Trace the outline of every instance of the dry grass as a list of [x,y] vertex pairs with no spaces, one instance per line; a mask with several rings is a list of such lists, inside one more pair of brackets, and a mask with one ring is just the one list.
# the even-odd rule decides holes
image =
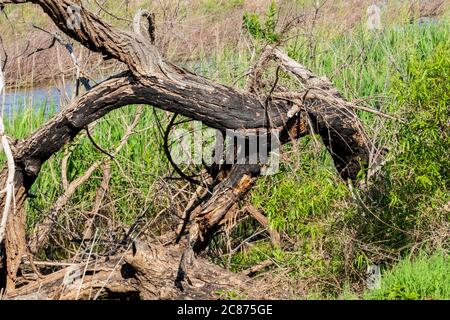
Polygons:
[[[158,46],[167,58],[182,64],[188,61],[196,61],[223,51],[224,47],[242,45],[246,36],[241,27],[243,12],[264,13],[271,0],[220,1],[204,0],[191,0],[187,1],[175,0],[153,1],[144,0],[114,1],[109,0],[104,2],[101,8],[95,0],[82,1],[108,21],[121,28],[129,28],[134,13],[138,7],[150,8],[157,16],[157,26]],[[46,16],[41,14],[39,9],[26,5],[8,7],[6,11],[8,19],[0,13],[0,28],[9,60],[6,70],[7,85],[35,86],[57,82],[64,76],[75,74],[67,52],[57,46],[29,56],[32,52],[39,48],[46,48],[51,42],[51,36],[33,28],[32,23],[53,33],[57,29]],[[353,28],[366,17],[367,7],[374,1],[366,0],[351,0],[347,1],[335,0],[319,1],[322,5],[317,13],[312,0],[277,0],[280,9],[279,26],[284,25],[296,17],[303,17],[296,32],[314,35],[312,29],[325,30],[330,34],[341,34]],[[411,0],[396,4],[391,4],[384,17],[386,23],[393,23],[403,18],[411,17],[436,16],[449,6],[445,1],[423,1]],[[77,48],[76,53],[84,55],[87,69],[96,75],[111,73],[112,69],[121,67],[103,62],[99,56]]]
[[[157,14],[158,46],[169,60],[183,64],[189,61],[197,61],[221,54],[225,49],[250,46],[250,38],[241,29],[243,11],[264,13],[270,0],[251,0],[229,7],[226,1],[191,0],[187,1],[175,0],[147,1],[143,0],[117,1],[108,0],[104,6],[113,15],[130,20],[137,7],[147,7]],[[31,12],[39,12],[27,6],[13,6],[7,13],[15,28],[0,14],[0,27],[10,60],[7,67],[8,85],[35,86],[42,84],[49,84],[61,87],[63,82],[73,79],[75,71],[65,49],[57,46],[28,57],[35,49],[49,46],[50,36],[29,26],[30,21],[51,32],[56,31],[50,20],[42,15],[32,16]],[[350,31],[364,21],[370,0],[328,0],[317,13],[311,3],[316,1],[280,0],[279,26],[284,25],[294,17],[301,16],[301,21],[291,33],[309,35],[312,42],[325,41],[322,36],[330,38]],[[309,298],[311,293],[327,287],[336,292],[341,289],[341,283],[334,273],[320,274],[314,262],[309,265],[282,264],[269,268],[259,275],[260,285],[250,296],[262,298]],[[154,182],[154,186],[143,186],[149,193],[129,191],[124,197],[138,198],[138,204],[161,210],[152,220],[139,221],[140,216],[130,218],[131,222],[148,226],[143,228],[149,237],[154,237],[153,230],[175,229],[184,204],[189,200],[192,191],[175,182],[161,179]],[[314,241],[313,254],[296,256],[297,260],[315,258],[318,262],[331,263],[331,256],[341,254],[346,276],[359,271],[354,267],[355,258],[361,248],[372,255],[373,261],[394,260],[393,253],[381,250],[377,244],[371,246],[360,241],[352,228],[343,228],[335,248],[343,248],[342,252],[329,251],[323,248],[332,229],[331,221],[337,221],[341,218],[338,210],[316,226],[325,231],[324,236]],[[448,4],[443,1],[404,1],[396,7],[386,11],[385,24],[396,24],[412,17],[433,16],[440,14]],[[63,225],[54,238],[55,245],[67,250],[67,255],[77,255],[78,244],[72,244],[70,248],[66,248],[67,229],[77,227],[82,229],[86,210],[84,201],[76,199],[73,206],[66,210]],[[87,50],[76,47],[76,53],[82,56],[85,71],[100,77],[121,68],[121,64],[105,64],[97,54],[89,54]],[[107,229],[111,244],[118,241],[124,227],[117,211],[121,208],[112,197],[104,207],[111,219]],[[121,28],[130,28],[128,21],[117,19],[99,9],[95,1],[84,1],[106,19]],[[423,240],[438,245],[448,236],[448,226],[441,226],[428,238]],[[303,150],[295,149],[289,156],[292,162],[284,161],[295,172],[304,164],[300,160]],[[334,204],[342,208],[351,207],[352,203],[344,199]],[[354,283],[353,291],[362,292],[363,283]],[[142,171],[140,163],[128,170],[132,173]],[[154,190],[159,190],[153,199],[149,192]],[[302,244],[301,239],[296,239],[296,247]],[[103,137],[98,141],[108,141],[108,137]],[[113,235],[111,229],[121,231]],[[230,72],[219,68],[217,72]],[[121,175],[118,180],[126,181]],[[363,63],[362,59],[354,64]],[[88,210],[91,202],[88,198]]]

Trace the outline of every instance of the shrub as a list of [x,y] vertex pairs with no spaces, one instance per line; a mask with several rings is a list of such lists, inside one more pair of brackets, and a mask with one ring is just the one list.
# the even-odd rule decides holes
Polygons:
[[264,22],[258,14],[245,12],[243,16],[243,26],[250,34],[254,39],[259,40],[264,40],[270,43],[274,43],[280,40],[280,34],[276,32],[277,18],[277,9],[275,1],[272,1],[267,10]]
[[[447,53],[450,48],[450,43],[446,40],[437,45],[434,50],[425,52],[418,48],[415,54],[410,56],[404,72],[391,80],[389,92],[392,98],[391,112],[396,112],[399,117],[405,119],[404,123],[397,122],[391,123],[382,135],[395,137],[389,146],[391,151],[386,157],[387,161],[382,172],[377,178],[370,191],[363,196],[367,208],[361,208],[361,217],[355,217],[355,223],[358,227],[361,239],[366,242],[383,242],[383,248],[403,254],[407,253],[413,244],[424,243],[431,237],[445,243],[446,232],[442,231],[449,222],[449,210],[445,209],[450,200],[449,194],[450,178],[449,172],[450,154],[450,145],[449,100],[450,84],[447,80],[450,74],[450,59]],[[362,217],[363,213],[369,216],[366,218]]]

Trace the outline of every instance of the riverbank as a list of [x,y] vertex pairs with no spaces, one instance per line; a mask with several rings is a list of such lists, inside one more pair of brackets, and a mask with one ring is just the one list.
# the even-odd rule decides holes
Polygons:
[[[450,24],[440,15],[442,23],[421,25],[410,23],[408,8],[386,14],[393,22],[377,32],[365,29],[365,1],[362,5],[353,7],[351,16],[361,14],[357,20],[347,19],[349,10],[323,12],[313,33],[308,32],[310,17],[281,46],[288,54],[320,75],[326,75],[346,98],[405,121],[386,120],[364,112],[358,114],[374,142],[388,150],[383,167],[363,192],[339,178],[329,153],[315,137],[306,137],[282,148],[280,172],[272,176],[260,178],[255,187],[239,205],[239,210],[251,205],[268,219],[263,224],[247,215],[241,216],[214,238],[206,255],[212,261],[233,272],[245,273],[257,266],[256,279],[260,279],[257,298],[302,299],[370,298],[383,299],[450,299],[447,273],[450,225],[448,154],[450,147],[448,120]],[[105,164],[91,172],[91,177],[79,186],[61,210],[51,236],[37,256],[42,261],[72,261],[85,258],[92,251],[82,241],[91,212],[96,211],[94,239],[98,239],[99,246],[93,246],[93,256],[102,255],[121,241],[125,233],[140,233],[149,239],[179,226],[185,208],[197,188],[175,177],[164,153],[164,131],[172,115],[146,106],[137,125],[123,148],[112,160],[99,150],[86,135],[81,134],[61,152],[51,157],[44,165],[27,204],[27,227],[29,233],[48,216],[66,189],[64,183],[77,181],[96,163]],[[190,68],[203,75],[229,85],[244,86],[243,76],[265,42],[239,29],[240,24],[226,27],[237,30],[237,37],[228,42],[217,36],[217,42],[205,35],[211,51],[201,50]],[[115,151],[138,110],[138,106],[129,106],[110,113],[92,128],[92,139],[108,152]],[[42,125],[51,113],[34,102],[16,114],[6,126],[7,134],[19,140]],[[215,16],[225,16],[235,10],[238,18],[244,9],[238,6],[229,9],[224,2],[202,1]],[[379,290],[368,289],[367,269],[380,271],[381,281]],[[245,292],[220,292],[222,298],[245,298]],[[109,177],[107,191],[98,204],[96,198],[104,185],[105,177]],[[205,26],[216,25],[206,15],[202,17]],[[192,126],[181,119],[178,126],[192,130]],[[63,83],[60,73],[49,84]],[[266,20],[267,6],[260,15],[261,22]],[[97,68],[86,63],[86,68],[93,73]],[[328,18],[335,17],[332,30]],[[88,61],[93,57],[80,50]],[[73,74],[63,81],[71,82]],[[201,10],[193,5],[188,10]],[[286,81],[280,72],[280,81]]]
[[[170,0],[162,2],[135,0],[123,2],[119,5],[114,1],[106,1],[100,8],[96,2],[88,1],[82,2],[114,26],[125,29],[131,29],[133,14],[139,7],[148,9],[156,14],[157,46],[167,59],[187,66],[190,61],[200,61],[222,53],[225,48],[251,45],[242,27],[242,18],[245,12],[264,15],[271,0],[234,0],[230,1],[192,0],[184,2],[177,0]],[[5,73],[8,88],[24,88],[50,86],[61,87],[66,79],[74,80],[76,72],[69,55],[65,48],[57,43],[51,47],[52,41],[51,33],[58,31],[51,21],[43,14],[36,14],[30,3],[17,6],[7,6],[0,15],[0,27],[3,46],[8,56]],[[338,1],[325,1],[316,12],[315,1],[277,0],[278,8],[277,23],[280,29],[290,23],[293,33],[303,33],[315,39],[320,34],[324,41],[351,30],[367,19],[367,8],[373,2],[368,0]],[[404,22],[409,19],[431,18],[441,15],[450,6],[443,1],[427,1],[418,3],[404,4],[391,4],[382,6],[382,24],[386,26]],[[119,63],[103,61],[100,55],[92,53],[75,44],[75,52],[85,73],[102,78],[119,71],[123,68]],[[36,26],[49,32],[44,32],[32,26]]]

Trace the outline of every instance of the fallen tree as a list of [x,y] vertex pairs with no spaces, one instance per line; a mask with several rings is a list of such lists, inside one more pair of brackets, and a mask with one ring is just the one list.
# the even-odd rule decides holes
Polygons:
[[[107,59],[116,59],[126,66],[127,70],[100,83],[74,100],[63,110],[27,138],[10,142],[15,165],[14,194],[15,204],[8,217],[2,251],[0,286],[6,289],[5,298],[33,297],[42,299],[71,298],[91,298],[101,295],[135,294],[145,298],[213,298],[218,290],[246,287],[249,278],[233,274],[195,256],[207,247],[212,236],[234,212],[235,204],[245,196],[261,173],[262,167],[258,164],[217,165],[210,170],[206,194],[188,209],[187,241],[172,241],[165,246],[151,244],[139,246],[135,243],[103,261],[88,262],[75,267],[83,269],[82,278],[68,285],[64,278],[68,271],[64,269],[46,276],[40,276],[24,286],[17,285],[26,256],[30,256],[25,231],[26,214],[24,205],[28,192],[38,176],[43,163],[78,135],[82,130],[114,109],[133,104],[149,105],[193,119],[222,132],[231,129],[243,134],[265,132],[269,129],[278,133],[282,144],[309,134],[319,134],[333,158],[337,171],[344,180],[356,180],[358,173],[368,164],[371,145],[354,111],[357,107],[344,99],[327,78],[317,76],[276,48],[267,47],[249,75],[247,90],[243,91],[216,83],[164,60],[154,43],[155,36],[153,16],[145,11],[139,11],[136,15],[133,31],[119,30],[104,22],[101,18],[84,7],[81,1],[55,0],[0,0],[0,4],[34,3],[42,9],[62,32],[94,52],[100,53]],[[295,92],[273,86],[269,93],[262,91],[261,77],[269,63],[273,63],[301,83],[301,88]],[[6,185],[9,168],[4,168],[0,177],[0,184]],[[144,33],[141,29],[142,17],[148,25]],[[75,9],[78,25],[74,26],[72,15]],[[7,194],[2,193],[2,207],[5,207]]]

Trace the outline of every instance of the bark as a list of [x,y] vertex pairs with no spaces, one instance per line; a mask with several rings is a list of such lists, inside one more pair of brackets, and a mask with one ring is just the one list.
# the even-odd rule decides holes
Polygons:
[[[3,256],[1,257],[3,268],[0,269],[0,286],[10,290],[14,288],[17,277],[17,272],[22,260],[27,254],[26,233],[25,231],[26,215],[24,204],[27,196],[27,191],[23,185],[23,176],[20,171],[16,171],[15,176],[14,198],[14,203],[11,207],[11,209],[6,226],[6,233],[3,245],[4,249]],[[5,185],[7,178],[7,169],[4,169],[0,174],[0,185]],[[1,200],[3,203],[4,199],[4,195],[2,195]]]
[[[99,167],[106,166],[109,170],[104,171],[104,180],[107,176],[107,182],[102,181],[100,188],[97,193],[91,217],[95,217],[98,211],[109,181],[110,172],[110,164],[111,159],[108,156],[95,162],[81,175],[69,183],[67,180],[67,174],[65,170],[62,170],[62,178],[64,189],[63,194],[58,197],[50,211],[50,212],[43,222],[38,224],[35,228],[29,240],[29,248],[31,253],[36,254],[41,247],[47,240],[56,222],[58,216],[72,196],[80,186],[88,181],[92,175]],[[138,124],[140,118],[142,113],[142,106],[139,106],[132,122],[127,126],[126,131],[119,144],[115,149],[112,156],[119,154],[122,149],[126,144],[133,131]],[[61,167],[66,167],[70,153],[62,161],[64,165]],[[88,228],[92,228],[92,219],[89,219],[90,223]]]
[[[258,81],[253,81],[252,89],[246,92],[217,83],[178,67],[162,58],[154,44],[154,39],[138,32],[118,30],[84,8],[81,1],[57,0],[0,0],[0,4],[31,2],[41,7],[61,31],[91,50],[102,54],[109,59],[115,59],[124,63],[128,70],[104,81],[79,97],[30,136],[13,144],[12,149],[16,165],[16,212],[9,217],[5,243],[3,273],[7,280],[8,288],[7,297],[33,294],[37,283],[13,290],[22,257],[26,254],[24,202],[28,191],[35,181],[44,162],[78,134],[82,129],[111,111],[126,105],[135,104],[151,105],[164,110],[180,114],[219,130],[233,129],[246,133],[254,133],[271,128],[279,131],[282,144],[310,133],[319,134],[332,156],[341,178],[355,180],[359,172],[369,160],[369,145],[367,137],[352,108],[326,78],[318,77],[277,49],[270,48],[264,54],[253,79],[257,79],[258,74],[269,61],[274,61],[282,68],[304,84],[304,88],[298,92],[283,92],[275,91],[263,102],[255,87]],[[175,245],[164,248],[151,246],[139,252],[147,252],[142,258],[127,255],[126,262],[134,270],[130,279],[113,272],[114,281],[106,290],[127,291],[124,286],[146,298],[203,297],[217,287],[244,284],[241,280],[234,282],[231,275],[201,259],[192,257],[190,246],[197,253],[204,249],[230,209],[246,195],[259,175],[261,169],[259,165],[236,164],[222,171],[220,181],[216,180],[212,195],[195,209],[194,222],[189,229],[190,241],[188,249],[181,252]],[[62,272],[44,278],[44,290],[39,297],[64,298],[85,297],[91,287],[82,287],[76,295],[55,290],[60,285]],[[80,28],[70,28],[68,7],[74,4],[79,6]],[[106,274],[94,272],[88,276],[92,283],[100,283]],[[0,182],[4,182],[5,174],[3,170]],[[189,285],[185,288],[186,278]]]
[[212,236],[217,230],[228,211],[240,200],[244,197],[253,185],[260,172],[260,167],[257,165],[234,165],[225,179],[216,186],[211,197],[201,207],[195,218],[196,223],[191,227],[189,232],[192,248],[196,254],[205,249],[209,242]]
[[[43,9],[61,30],[90,49],[123,62],[128,66],[129,71],[104,81],[76,100],[67,108],[29,138],[20,141],[13,151],[17,164],[23,168],[27,174],[25,181],[26,187],[33,183],[42,163],[76,135],[83,128],[112,110],[128,104],[149,104],[165,110],[178,113],[220,130],[231,129],[249,130],[270,127],[282,129],[288,127],[289,113],[294,106],[291,100],[272,98],[266,108],[256,95],[218,84],[164,61],[150,40],[127,31],[118,30],[104,22],[96,15],[84,9],[80,1],[82,22],[80,29],[72,29],[67,26],[68,16],[67,9],[73,2],[64,0],[32,0]],[[336,163],[341,167],[345,166],[343,154],[349,150],[341,142],[333,147],[335,140],[327,138],[330,130],[338,132],[349,146],[357,146],[360,150],[353,150],[354,154],[364,160],[367,156],[365,143],[360,134],[360,128],[354,126],[354,113],[350,110],[347,115],[338,107],[320,103],[308,112],[317,123],[317,130],[332,148]],[[296,69],[299,77],[309,85],[336,96],[336,91],[327,80],[315,76],[308,70],[298,64],[292,68],[288,64],[287,69]],[[354,170],[344,178],[356,176]],[[346,127],[353,132],[342,132]],[[2,1],[6,3],[14,3],[19,1]],[[313,104],[318,99],[312,96]],[[327,118],[319,119],[320,115]],[[280,54],[274,53],[280,59]]]
[[4,299],[19,299],[60,300],[111,298],[139,299],[217,299],[220,291],[234,290],[243,291],[251,289],[252,280],[246,276],[229,272],[202,258],[197,258],[191,265],[189,275],[184,277],[179,276],[179,262],[184,249],[182,245],[166,247],[156,244],[146,244],[142,242],[136,242],[130,250],[118,253],[108,258],[70,266],[20,288],[5,294]]

